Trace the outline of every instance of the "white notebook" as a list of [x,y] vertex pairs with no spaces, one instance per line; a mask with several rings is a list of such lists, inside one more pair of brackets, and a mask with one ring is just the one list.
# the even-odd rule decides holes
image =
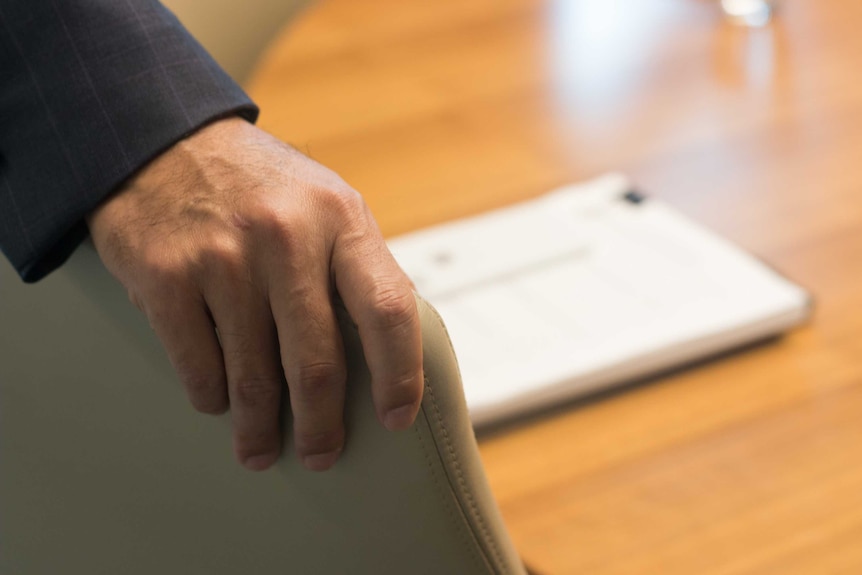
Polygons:
[[642,377],[780,333],[803,321],[810,311],[809,295],[759,260],[657,200],[637,194],[623,175],[608,175],[586,183],[564,187],[525,203],[411,233],[391,240],[388,245],[405,271],[414,280],[417,291],[437,308],[447,325],[461,369],[467,402],[473,422],[478,426],[544,407]]

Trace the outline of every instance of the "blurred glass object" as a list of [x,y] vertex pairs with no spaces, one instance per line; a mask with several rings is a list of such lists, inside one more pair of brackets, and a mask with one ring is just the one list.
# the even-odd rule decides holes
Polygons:
[[758,27],[766,25],[770,20],[772,16],[774,8],[772,2],[768,0],[721,0],[720,3],[722,10],[730,22],[740,25],[754,27]]

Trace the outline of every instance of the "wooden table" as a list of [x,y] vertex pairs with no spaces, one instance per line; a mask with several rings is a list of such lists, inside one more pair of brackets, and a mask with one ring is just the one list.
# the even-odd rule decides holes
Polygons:
[[261,125],[336,170],[363,193],[387,235],[530,198],[558,185],[613,170],[626,171],[646,190],[761,256],[812,290],[818,303],[813,322],[778,342],[757,347],[603,399],[572,406],[480,439],[483,461],[511,532],[526,561],[546,574],[789,574],[862,573],[862,32],[862,3],[855,0],[785,1],[771,27],[745,31],[722,22],[714,2],[702,0],[328,0],[309,8],[274,44],[249,85],[263,110]]

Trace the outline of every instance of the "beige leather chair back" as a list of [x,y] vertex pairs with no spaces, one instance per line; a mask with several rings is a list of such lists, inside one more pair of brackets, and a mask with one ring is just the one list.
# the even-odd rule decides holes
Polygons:
[[185,26],[235,80],[244,82],[253,68],[261,53],[280,29],[307,4],[310,0],[162,0],[163,4],[175,13]]
[[91,246],[83,246],[63,269],[36,286],[23,286],[4,260],[0,269],[0,574],[95,575],[359,574],[384,575],[520,574],[523,570],[486,483],[461,390],[457,366],[442,322],[432,309],[421,301],[427,386],[418,420],[410,431],[389,433],[377,423],[371,403],[369,377],[353,325],[344,313],[342,323],[350,369],[347,415],[348,442],[340,462],[330,471],[319,475],[302,469],[289,451],[271,471],[257,474],[242,470],[231,457],[229,420],[196,414],[191,409],[156,338],[120,287],[105,271]]

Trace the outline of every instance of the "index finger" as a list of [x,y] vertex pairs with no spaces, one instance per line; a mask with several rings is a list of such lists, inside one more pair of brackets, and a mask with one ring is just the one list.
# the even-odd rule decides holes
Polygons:
[[385,427],[391,431],[406,429],[412,425],[420,406],[424,383],[420,321],[411,282],[400,268],[389,251],[377,227],[358,238],[354,237],[346,246],[336,243],[332,259],[336,287],[352,318],[357,324],[364,353],[372,378],[372,392],[378,417]]

